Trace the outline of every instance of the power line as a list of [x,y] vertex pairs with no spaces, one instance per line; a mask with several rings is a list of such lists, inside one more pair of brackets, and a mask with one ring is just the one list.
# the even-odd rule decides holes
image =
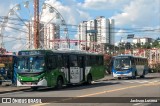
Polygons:
[[[142,28],[123,28],[113,27],[115,28],[105,27],[106,28],[102,27],[104,28],[100,27],[96,27],[97,28],[94,27],[90,27],[91,29],[94,28],[92,29],[96,28],[95,29],[99,28],[104,29],[108,29],[121,30],[130,30],[143,31],[153,31],[160,30],[160,28],[156,29],[158,28],[152,29],[144,28],[146,29]],[[66,26],[70,26],[73,27],[71,26],[78,27],[80,26],[78,25],[70,24],[66,24]],[[19,21],[19,19],[17,18],[7,18],[11,20],[15,20]],[[12,23],[9,24],[13,24],[18,25],[25,26],[25,25],[20,24],[16,24],[12,22]],[[30,21],[26,19],[21,19],[27,22],[31,22]],[[6,16],[0,16],[1,19],[2,17],[2,19]],[[88,27],[90,26],[86,26],[82,27],[81,25],[82,28],[87,27]],[[1,20],[1,22],[2,22],[2,21]]]

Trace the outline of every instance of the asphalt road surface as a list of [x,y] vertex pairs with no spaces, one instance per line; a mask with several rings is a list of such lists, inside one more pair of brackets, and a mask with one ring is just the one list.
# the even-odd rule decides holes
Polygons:
[[[146,78],[129,79],[113,80],[106,80],[95,82],[94,81],[92,85],[78,85],[66,87],[62,88],[64,89],[58,90],[49,88],[45,89],[40,89],[37,91],[28,90],[15,92],[11,93],[0,94],[0,97],[7,98],[12,96],[12,102],[16,102],[11,104],[6,103],[0,105],[13,106],[18,106],[16,105],[26,106],[160,106],[160,103],[155,103],[160,100],[160,73],[154,73],[146,75]],[[37,102],[39,103],[26,103],[25,103],[26,101]],[[44,103],[40,103],[41,102],[46,102]],[[28,97],[27,99],[24,97]],[[13,99],[14,97],[15,99],[14,101]],[[19,102],[18,104],[16,103]],[[19,103],[22,102],[24,103]]]

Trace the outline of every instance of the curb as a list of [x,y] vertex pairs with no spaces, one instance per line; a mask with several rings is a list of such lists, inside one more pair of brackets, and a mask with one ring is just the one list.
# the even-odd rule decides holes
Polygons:
[[18,89],[10,90],[0,91],[0,94],[9,93],[15,92],[18,91],[23,91],[31,89],[29,88],[21,88],[23,89]]
[[[106,76],[106,77],[95,81],[95,82],[102,81],[107,81],[116,80],[118,79],[116,79],[111,76]],[[107,77],[112,77],[110,78],[105,78]]]
[[114,78],[112,79],[104,79],[101,81],[107,81],[116,80],[118,80]]

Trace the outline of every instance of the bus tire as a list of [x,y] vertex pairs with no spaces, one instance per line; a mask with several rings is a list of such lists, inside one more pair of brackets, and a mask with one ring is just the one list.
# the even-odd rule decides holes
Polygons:
[[145,78],[145,75],[141,75],[140,78]]
[[122,77],[118,77],[118,80],[122,79],[120,78]]
[[132,76],[132,79],[136,79],[137,74],[136,70],[134,76]]
[[1,82],[2,79],[0,77],[0,85],[2,85],[2,80]]
[[32,87],[30,88],[34,91],[37,91],[38,89],[38,87]]
[[2,85],[2,81],[0,81],[0,85]]
[[140,78],[145,78],[145,72],[143,70],[143,75],[140,76]]
[[140,78],[145,78],[145,75],[141,75]]
[[62,89],[63,85],[63,81],[62,77],[58,77],[56,85],[56,89]]
[[89,86],[92,82],[92,77],[90,73],[87,77],[87,83]]

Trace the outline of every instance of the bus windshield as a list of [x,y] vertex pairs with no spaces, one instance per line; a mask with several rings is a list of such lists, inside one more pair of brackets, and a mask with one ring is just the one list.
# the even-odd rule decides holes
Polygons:
[[119,69],[119,68],[123,69],[127,69],[130,68],[131,65],[130,60],[129,58],[115,58],[114,63],[114,69]]
[[44,61],[44,57],[42,56],[34,56],[30,57],[26,56],[21,56],[23,57],[18,57],[17,65],[18,69],[18,72],[23,72],[21,73],[26,72],[33,72],[31,73],[36,72],[40,72],[44,70],[44,64],[45,66]]

